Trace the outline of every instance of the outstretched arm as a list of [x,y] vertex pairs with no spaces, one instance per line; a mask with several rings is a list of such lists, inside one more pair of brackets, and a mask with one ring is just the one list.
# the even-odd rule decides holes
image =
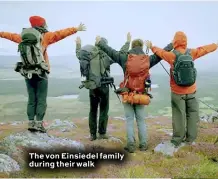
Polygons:
[[127,40],[125,44],[124,44],[120,50],[120,52],[123,52],[127,53],[129,51],[131,39],[131,35],[129,32],[127,35]]
[[169,46],[164,48],[170,51],[166,51],[163,49],[159,48],[155,46],[152,46],[152,42],[150,41],[146,41],[146,46],[150,49],[151,49],[153,53],[166,61],[170,64],[172,64],[174,59],[175,59],[175,54],[171,52],[169,52],[173,49],[172,44],[172,43],[168,45]]
[[6,32],[0,32],[0,37],[3,38],[7,39],[16,43],[20,43],[22,40],[21,41],[21,36],[19,34]]
[[129,51],[130,43],[131,42],[127,42],[121,47],[120,52],[122,52],[127,53]]
[[77,28],[73,27],[72,28],[68,28],[53,32],[49,32],[45,33],[44,38],[45,43],[48,45],[55,43],[73,34],[74,34],[79,31],[84,31],[86,30],[86,26],[85,28],[84,24],[80,24]]
[[203,56],[216,50],[217,48],[217,44],[213,43],[214,44],[207,45],[200,47],[199,47],[195,49],[191,49],[191,54],[194,60],[195,60]]
[[80,53],[81,45],[81,41],[80,37],[77,37],[76,42],[76,55],[79,60],[80,60]]
[[114,62],[119,64],[119,65],[123,67],[125,63],[125,62],[127,59],[128,55],[127,53],[119,52],[114,49],[110,47],[105,43],[104,44],[104,40],[103,42],[99,36],[97,37],[96,38],[96,45],[103,51],[112,59],[113,59]]
[[[151,68],[157,64],[162,60],[162,57],[158,56],[157,52],[156,55],[154,52],[154,54],[150,56],[150,68]],[[168,44],[163,50],[164,51],[170,52],[173,48],[173,47],[172,43]]]

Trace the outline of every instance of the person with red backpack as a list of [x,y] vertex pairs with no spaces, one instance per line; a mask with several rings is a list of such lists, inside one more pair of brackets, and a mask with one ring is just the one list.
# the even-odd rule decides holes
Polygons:
[[[116,92],[122,95],[123,100],[124,111],[126,120],[127,138],[127,145],[123,148],[127,151],[131,153],[135,152],[136,148],[134,132],[134,116],[136,119],[138,128],[139,146],[139,150],[143,151],[147,150],[148,146],[147,145],[147,134],[145,120],[146,115],[145,112],[145,105],[148,105],[150,102],[150,98],[147,93],[146,86],[146,81],[150,78],[149,73],[149,69],[157,64],[161,61],[161,58],[156,55],[152,55],[150,56],[143,51],[143,41],[140,39],[133,40],[131,49],[126,53],[117,51],[110,47],[102,40],[100,36],[96,36],[96,45],[102,50],[110,57],[112,58],[114,62],[119,64],[122,68],[124,73],[124,81],[120,85],[120,89],[116,90]],[[164,49],[168,51],[172,51],[172,44],[168,44]]]
[[199,110],[198,101],[196,97],[196,89],[197,91],[196,83],[197,71],[194,65],[194,61],[199,58],[209,53],[213,52],[218,48],[218,44],[214,43],[193,49],[187,49],[187,37],[185,33],[181,31],[175,33],[173,41],[173,46],[174,50],[172,52],[168,52],[163,49],[157,47],[152,45],[151,41],[146,41],[146,45],[151,49],[153,53],[164,59],[165,61],[169,63],[171,68],[170,71],[171,100],[172,112],[172,117],[173,135],[170,143],[170,147],[174,149],[178,148],[184,142],[188,145],[193,145],[197,137],[197,124],[199,121]]

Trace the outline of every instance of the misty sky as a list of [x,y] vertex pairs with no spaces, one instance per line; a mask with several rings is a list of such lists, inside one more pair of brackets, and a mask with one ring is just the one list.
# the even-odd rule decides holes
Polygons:
[[[139,38],[152,40],[153,44],[158,46],[163,47],[172,40],[175,32],[179,30],[185,32],[188,37],[188,47],[196,47],[212,43],[218,41],[218,2],[145,2],[77,2],[73,1],[69,2],[5,2],[0,1],[0,15],[1,19],[0,24],[0,31],[6,31],[20,33],[22,28],[29,26],[29,16],[34,15],[39,15],[45,17],[50,31],[54,31],[64,28],[76,26],[81,22],[85,23],[87,27],[87,32],[80,32],[59,42],[49,47],[48,51],[50,56],[55,55],[70,55],[75,54],[75,37],[80,36],[82,40],[82,44],[94,43],[96,35],[100,35],[106,37],[108,40],[110,45],[119,50],[126,40],[126,36],[127,32],[131,32],[133,38]],[[17,52],[17,44],[6,40],[0,39],[0,51],[5,51],[16,54]],[[212,62],[218,65],[217,52],[216,52],[205,57],[209,60],[199,62],[202,66]]]

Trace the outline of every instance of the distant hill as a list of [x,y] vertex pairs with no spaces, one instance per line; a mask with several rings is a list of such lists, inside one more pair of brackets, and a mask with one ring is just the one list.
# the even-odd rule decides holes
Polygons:
[[12,56],[4,55],[0,55],[0,68],[14,68],[14,66],[19,59],[19,57],[17,56]]
[[[80,75],[79,61],[75,55],[69,56],[71,55],[68,55],[64,56],[49,56],[50,63],[51,65],[52,73],[61,72],[66,72]],[[8,69],[13,68],[17,61],[19,61],[20,56],[10,55],[0,55],[0,69]],[[216,72],[218,67],[216,67],[217,65],[213,63],[211,59],[206,60],[208,61],[207,68],[205,66],[204,61],[198,60],[196,62],[196,68],[201,72],[208,72],[206,71],[212,72]],[[122,75],[123,73],[122,69],[121,68],[118,64],[113,64],[111,67],[111,74],[114,75]],[[166,73],[160,63],[151,69],[151,73],[154,74],[164,74]],[[162,61],[162,63],[167,70],[168,72],[169,70],[169,64],[168,64],[164,61]]]
[[[79,63],[76,57],[77,56],[52,56],[48,59],[50,59],[50,62],[53,67],[66,67],[78,65]],[[18,60],[19,62],[20,57],[18,56],[12,55],[8,56],[10,55],[0,55],[0,68],[8,67],[15,64]]]

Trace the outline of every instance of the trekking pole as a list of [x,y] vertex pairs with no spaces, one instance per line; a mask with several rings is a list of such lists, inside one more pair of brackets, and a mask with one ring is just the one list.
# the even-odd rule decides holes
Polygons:
[[146,50],[146,54],[150,53],[149,52],[149,48],[147,46]]
[[208,107],[212,110],[216,112],[217,114],[218,112],[218,110],[217,110],[206,103],[199,99],[198,98],[199,101]]
[[168,75],[170,76],[170,74],[161,62],[160,63],[161,65]]
[[[205,105],[214,111],[218,113],[218,110],[215,109],[206,103],[199,99],[198,99],[201,103]],[[170,74],[161,62],[160,63],[161,65],[168,75],[170,76]],[[218,138],[217,141],[218,143]]]
[[[112,88],[113,85],[115,92],[116,90],[116,88],[114,84],[110,84],[111,88]],[[120,104],[121,102],[119,95],[116,93],[118,100],[119,98]]]

